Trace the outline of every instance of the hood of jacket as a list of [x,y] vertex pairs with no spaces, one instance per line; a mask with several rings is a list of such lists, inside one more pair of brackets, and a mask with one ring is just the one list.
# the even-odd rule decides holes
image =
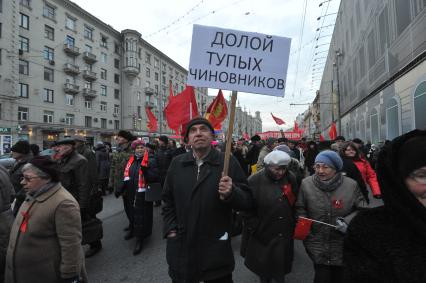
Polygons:
[[[399,164],[398,157],[402,146],[411,138],[421,136],[426,137],[426,130],[415,130],[396,138],[389,144],[382,149],[379,155],[377,169],[377,175],[380,186],[385,207],[391,214],[401,218],[406,223],[426,238],[426,209],[415,197],[409,190],[398,168]],[[417,158],[425,158],[424,156],[420,156]],[[416,150],[414,147],[412,150]]]

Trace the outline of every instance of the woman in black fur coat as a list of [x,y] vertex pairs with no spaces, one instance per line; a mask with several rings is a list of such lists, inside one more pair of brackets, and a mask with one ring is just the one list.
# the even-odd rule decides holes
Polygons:
[[384,206],[362,212],[351,222],[344,245],[345,274],[346,278],[345,282],[402,282],[406,283],[413,282],[426,282],[426,141],[426,130],[414,130],[395,139],[380,152],[378,163],[378,178],[384,202]]

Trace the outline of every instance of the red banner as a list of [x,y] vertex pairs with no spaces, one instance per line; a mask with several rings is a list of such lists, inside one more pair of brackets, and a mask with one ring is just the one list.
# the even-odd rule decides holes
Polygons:
[[272,131],[266,131],[268,132],[258,133],[257,133],[261,138],[262,139],[264,140],[270,137],[275,138],[281,138],[282,136],[282,132],[284,135],[284,137],[290,140],[300,140],[302,137],[301,133],[296,131],[290,132]]

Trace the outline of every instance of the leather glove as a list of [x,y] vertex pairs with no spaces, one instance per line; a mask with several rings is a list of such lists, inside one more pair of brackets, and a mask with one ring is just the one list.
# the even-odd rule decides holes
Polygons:
[[335,229],[340,232],[344,234],[346,234],[346,233],[348,226],[342,217],[339,217],[336,219],[336,223],[337,225]]
[[64,283],[81,283],[81,281],[79,277],[80,276],[74,276],[76,277],[68,278],[64,279],[63,277],[62,281]]

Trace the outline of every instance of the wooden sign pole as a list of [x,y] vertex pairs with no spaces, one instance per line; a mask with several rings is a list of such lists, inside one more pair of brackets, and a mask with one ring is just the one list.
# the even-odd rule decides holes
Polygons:
[[231,155],[232,139],[233,130],[235,117],[235,113],[237,96],[237,91],[232,91],[231,102],[231,108],[229,122],[226,140],[226,147],[225,152],[224,167],[223,172],[224,176],[228,176],[229,167],[229,163]]

